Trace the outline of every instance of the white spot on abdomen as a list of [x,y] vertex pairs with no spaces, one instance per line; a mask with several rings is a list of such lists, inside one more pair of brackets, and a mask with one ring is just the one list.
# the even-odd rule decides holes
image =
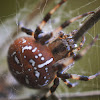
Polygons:
[[35,75],[38,79],[40,75],[41,74],[37,71],[35,71]]
[[38,86],[46,86],[48,83],[48,79],[47,81],[46,79],[45,84],[41,85]]
[[37,54],[36,56],[35,54],[35,58],[38,58]]
[[35,70],[38,68],[34,67],[34,71]]
[[23,37],[23,42],[21,43],[26,43],[26,41]]
[[26,56],[23,57],[26,58]]
[[22,52],[23,54],[24,50],[31,50],[32,48],[32,46],[26,46],[22,48]]
[[45,68],[46,72],[48,72],[48,68]]
[[28,71],[29,71],[33,70],[29,68]]
[[41,68],[45,66],[46,65],[47,65],[53,61],[53,58],[52,58],[48,60],[44,63],[38,65],[38,68]]
[[31,59],[28,61],[33,64],[31,65],[34,66],[35,65],[35,61]]
[[44,59],[44,57],[41,57],[42,62]]
[[15,55],[15,60],[18,65],[20,63],[17,57]]
[[36,47],[31,51],[34,52],[37,50],[37,47]]
[[43,78],[46,79],[46,76]]
[[15,55],[16,53],[17,52],[13,52],[11,56]]
[[40,53],[37,55],[40,57],[43,55]]
[[48,80],[46,80],[45,83],[46,85],[48,82]]

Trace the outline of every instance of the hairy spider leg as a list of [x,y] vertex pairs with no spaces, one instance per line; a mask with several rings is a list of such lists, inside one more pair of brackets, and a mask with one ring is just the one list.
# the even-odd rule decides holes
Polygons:
[[92,11],[90,12],[88,12],[81,15],[75,17],[69,20],[64,22],[65,23],[62,23],[60,27],[56,28],[54,31],[49,34],[45,34],[48,35],[52,36],[52,38],[50,38],[47,42],[46,40],[45,44],[50,44],[59,37],[59,34],[58,33],[63,29],[68,26],[73,22],[88,15],[91,14],[95,13]]
[[35,31],[35,39],[38,40],[39,39],[38,36],[42,31],[42,29],[50,18],[51,18],[51,16],[63,3],[67,1],[68,0],[61,0],[51,11],[50,9],[50,13],[49,11],[41,22],[39,26],[38,25]]
[[79,38],[83,36],[83,34],[85,34],[92,26],[93,28],[93,25],[97,23],[100,18],[100,9],[99,9],[96,11],[95,12],[83,25],[82,25],[74,36],[73,38],[76,43],[79,39]]
[[66,55],[66,57],[71,57],[69,56],[74,55],[74,52],[78,52],[83,46],[85,42],[86,38],[85,40],[85,36],[82,36],[82,40],[79,45],[80,46],[76,47],[74,46]]
[[[77,45],[77,44],[74,43],[73,38],[72,40],[73,34],[74,36],[77,31],[78,30],[76,30],[73,31],[69,34],[64,34],[61,30],[60,35],[61,36],[57,38],[62,39],[64,39],[66,42],[64,43],[67,45],[70,47],[70,52],[67,51],[66,55],[68,56],[73,55],[74,55],[74,53],[73,49],[76,49]],[[81,45],[83,42],[85,40],[82,39],[81,43],[82,41],[82,43],[79,44]],[[58,43],[58,48],[60,46]],[[65,57],[66,57],[66,56],[65,55]],[[67,44],[66,43],[67,42]]]
[[56,62],[52,67],[55,71],[59,70],[57,71],[63,71],[64,68],[68,68],[66,67],[68,66],[74,62],[74,61],[78,60],[86,54],[86,53],[92,46],[96,41],[98,37],[99,36],[96,36],[91,43],[87,46],[85,46],[87,47],[80,52],[80,53],[75,56],[68,57],[64,58],[63,59]]
[[32,35],[34,38],[34,32],[32,30],[25,27],[24,27],[22,23],[21,22],[19,23],[18,24],[19,29],[21,29],[21,31],[27,33],[25,34]]
[[[62,74],[63,68],[64,68],[69,65],[76,60],[78,60],[83,56],[86,54],[87,50],[91,48],[91,47],[97,39],[98,37],[97,35],[92,42],[83,50],[78,54],[77,55],[73,57],[69,57],[69,59],[65,58],[62,60],[58,61],[58,63],[57,63],[52,67],[56,67],[54,68],[59,71],[59,73],[57,73],[57,77],[61,77],[60,78],[65,81],[65,79],[67,79],[71,78],[76,80],[80,80],[87,81],[93,79],[99,75],[100,75],[100,72],[97,73],[93,75],[89,76],[84,76],[75,74],[71,74],[65,73],[67,74]],[[56,69],[56,68],[57,68],[58,69]]]
[[63,79],[62,80],[67,86],[67,87],[71,88],[76,86],[77,85],[79,84],[77,82],[73,83],[72,83],[66,79],[61,78]]
[[[82,36],[82,39],[78,47],[77,44],[74,43],[73,36],[76,34],[77,30],[73,30],[70,34],[63,34],[62,30],[60,33],[62,35],[58,38],[63,40],[64,41],[58,42],[55,40],[51,45],[50,43],[49,48],[51,48],[51,51],[56,58],[58,53],[60,56],[60,52],[62,52],[61,54],[63,55],[63,58],[73,56],[82,48],[85,42],[85,36]],[[64,44],[61,42],[65,41],[65,43]],[[64,51],[66,53],[62,54]],[[54,47],[55,42],[56,44]],[[54,48],[52,48],[53,45]],[[67,52],[66,50],[67,48]],[[58,60],[60,60],[59,58]]]
[[[64,60],[61,60],[54,64],[53,67],[56,72],[58,69],[57,76],[54,80],[54,84],[53,85],[47,93],[47,94],[43,96],[40,100],[45,100],[55,91],[59,84],[59,78],[61,78],[67,86],[71,88],[72,87],[74,87],[79,84],[77,82],[75,83],[71,83],[67,80],[66,79],[72,78],[73,79],[82,80],[86,81],[94,78],[98,76],[99,74],[100,76],[100,72],[95,74],[96,75],[89,76],[85,76],[73,74],[70,74],[66,73],[68,74],[63,74],[64,70],[63,72],[64,67],[65,69],[67,65],[68,66],[74,62],[75,60],[79,60],[81,57],[85,55],[88,50],[89,49],[90,49],[93,44],[94,44],[98,37],[97,35],[92,42],[83,50],[78,54],[76,56],[68,58],[70,59],[68,61],[67,58],[64,58]],[[68,63],[65,62],[66,60],[67,62]]]
[[47,93],[47,94],[43,96],[40,100],[45,100],[55,91],[59,84],[59,78],[61,78],[68,87],[74,87],[79,84],[77,82],[75,83],[71,83],[67,80],[66,79],[72,78],[73,79],[87,81],[92,79],[98,76],[99,74],[100,76],[100,72],[96,73],[95,75],[89,76],[85,76],[74,74],[67,74],[69,73],[63,74],[64,71],[62,70],[67,67],[65,66],[68,66],[74,62],[75,60],[79,60],[81,57],[85,55],[88,50],[89,49],[90,49],[93,44],[94,44],[98,37],[97,35],[92,42],[83,50],[78,54],[77,55],[73,57],[69,57],[69,59],[65,58],[64,59],[59,61],[53,65],[54,70],[57,71],[58,69],[57,76],[54,80],[54,84],[53,85]]
[[[61,0],[61,2],[60,2],[48,13],[46,15],[43,20],[37,28],[36,27],[35,33],[33,31],[32,30],[25,27],[24,27],[22,23],[20,22],[18,25],[21,30],[22,31],[29,35],[32,35],[34,38],[35,36],[35,39],[38,39],[38,35],[42,32],[43,25],[44,26],[51,17],[51,16],[62,4],[66,1],[68,0]],[[36,35],[34,36],[34,35],[34,34]],[[40,39],[40,38],[39,37],[39,39]],[[42,42],[41,43],[42,45]]]
[[[38,37],[40,38],[39,41],[43,46],[48,39],[49,39],[53,36],[52,33],[53,32],[46,34],[47,35],[41,34],[40,33]],[[65,39],[73,35],[75,33],[66,34],[66,35],[61,31],[57,34],[59,34],[59,37],[57,38],[61,39]]]
[[54,84],[52,85],[50,89],[40,100],[47,100],[48,97],[54,92],[55,92],[55,91],[59,84],[59,78],[57,76],[54,80]]
[[86,39],[84,35],[82,38],[82,40],[80,44],[75,50],[79,51],[83,46],[85,42]]
[[67,68],[65,67],[68,66],[73,62],[76,60],[78,60],[83,56],[85,55],[88,50],[89,49],[90,49],[93,44],[94,44],[98,37],[97,35],[92,42],[83,50],[78,54],[76,56],[68,58],[70,59],[68,61],[66,57],[66,63],[64,59],[64,62],[58,61],[58,63],[56,63],[57,69],[58,69],[57,76],[57,77],[61,78],[64,82],[69,88],[74,87],[79,84],[77,82],[73,83],[71,83],[66,79],[73,79],[77,80],[86,81],[93,79],[100,75],[100,72],[99,72],[95,74],[90,76],[86,76],[74,74],[67,74],[69,73],[63,74],[65,71],[63,68]]
[[[57,76],[54,80],[54,84],[52,85],[50,89],[40,100],[46,100],[54,91],[55,93],[55,91],[57,88],[59,84],[59,78]],[[77,82],[73,83],[69,82],[67,79],[63,79],[62,77],[62,79],[64,82],[69,88],[74,87],[77,85],[79,84]]]
[[100,75],[100,72],[99,72],[95,74],[90,76],[86,76],[74,74],[69,74],[67,73],[65,74],[60,73],[56,76],[59,77],[62,79],[73,79],[78,80],[87,81],[95,78]]
[[64,32],[62,31],[59,32],[59,37],[57,38],[62,39],[66,39],[66,38],[74,36],[75,34],[78,30],[74,30],[68,34],[64,34]]
[[77,52],[78,51],[81,49],[85,42],[85,36],[82,37],[82,41],[80,43],[78,47],[77,48],[77,44],[75,44],[72,38],[72,34],[66,35],[68,34],[64,35],[65,36],[61,37],[61,39],[56,40],[52,43],[49,45],[49,47],[51,51],[54,56],[56,61],[57,61],[63,58],[71,56],[74,56]]

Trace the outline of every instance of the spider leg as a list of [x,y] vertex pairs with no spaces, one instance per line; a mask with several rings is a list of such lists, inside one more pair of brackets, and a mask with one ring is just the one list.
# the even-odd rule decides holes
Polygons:
[[39,100],[45,100],[55,91],[59,84],[59,78],[57,76],[54,80],[54,82],[53,86],[51,86],[50,90],[45,94],[47,95],[45,95]]
[[27,28],[23,26],[21,22],[18,24],[19,29],[29,35],[32,35],[34,38],[34,32],[30,29]]
[[77,82],[73,83],[72,83],[66,79],[61,78],[63,79],[61,80],[70,88],[75,87],[75,86],[79,84]]
[[51,18],[51,16],[62,4],[66,1],[68,0],[61,0],[61,2],[60,2],[51,10],[49,11],[51,12],[48,12],[38,27],[36,28],[35,33],[35,39],[38,40],[38,35],[41,33],[42,29],[50,18]]
[[84,44],[86,39],[85,40],[85,35],[84,37],[83,35],[82,40],[80,44],[76,49],[78,51],[82,48]]
[[82,40],[79,45],[78,47],[75,47],[76,44],[75,43],[72,49],[72,50],[69,51],[66,55],[66,57],[69,57],[73,55],[74,57],[74,52],[78,52],[83,46],[85,42],[86,38],[85,40],[85,36],[82,36]]
[[[91,14],[95,13],[92,11],[90,12],[88,12],[73,18],[69,20],[64,22],[65,23],[62,23],[60,27],[59,27],[49,34],[45,34],[48,35],[49,35],[53,37],[51,38],[50,36],[50,39],[44,43],[48,44],[46,43],[50,44],[59,37],[59,34],[58,33],[63,29],[68,26],[73,22],[88,15]],[[51,35],[51,34],[52,34],[53,35]]]
[[[48,44],[46,43],[47,41],[48,40],[53,36],[52,31],[51,33],[45,34],[39,34],[38,37],[39,38],[38,41],[43,45]],[[66,34],[66,36],[64,35],[65,34],[60,31],[59,33],[59,37],[57,38],[62,39],[69,37],[71,35]],[[64,36],[66,37],[63,37]]]
[[100,9],[98,9],[86,22],[82,25],[74,36],[73,38],[76,43],[79,39],[81,37],[92,27],[93,27],[93,25],[97,23],[100,19]]
[[73,79],[78,80],[87,81],[95,78],[100,75],[100,72],[99,72],[95,74],[90,76],[86,76],[74,74],[67,74],[69,73],[63,74],[59,72],[58,74],[57,72],[57,77],[61,77],[60,78],[65,80],[66,79]]
[[75,56],[67,57],[60,60],[55,63],[52,67],[53,69],[57,71],[57,70],[60,71],[61,71],[65,68],[71,64],[75,61],[80,60],[78,59],[82,58],[82,55],[83,57],[92,46],[96,41],[98,37],[98,34],[88,46],[85,46],[87,47],[83,49],[80,53]]
[[61,39],[56,40],[52,43],[49,45],[49,48],[54,56],[55,60],[57,61],[61,59],[66,57],[75,56],[77,52],[81,49],[85,42],[85,36],[82,37],[82,40],[78,47],[77,48],[77,44],[73,43],[72,44],[70,40],[72,39],[72,37],[70,38],[70,35],[64,35],[64,37],[60,37]]

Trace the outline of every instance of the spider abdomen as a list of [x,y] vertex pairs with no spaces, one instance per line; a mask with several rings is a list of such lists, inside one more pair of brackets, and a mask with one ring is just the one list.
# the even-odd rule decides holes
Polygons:
[[52,63],[53,65],[55,61],[54,60],[53,56],[51,52],[48,48],[49,47],[44,46],[39,43],[36,42],[33,37],[24,37],[20,38],[14,41],[14,42],[10,47],[8,53],[8,62],[9,68],[14,77],[22,84],[28,87],[33,88],[41,88],[46,86],[54,79],[55,73],[53,69],[52,68]]

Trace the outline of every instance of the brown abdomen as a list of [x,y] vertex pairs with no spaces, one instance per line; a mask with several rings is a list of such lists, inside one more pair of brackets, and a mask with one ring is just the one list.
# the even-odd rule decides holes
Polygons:
[[22,84],[28,87],[33,88],[41,88],[46,86],[54,79],[55,73],[52,68],[52,64],[54,64],[54,62],[55,62],[52,54],[48,48],[47,47],[35,42],[35,40],[31,37],[23,37],[21,38],[20,38],[14,41],[14,42],[10,47],[8,53],[8,62],[9,68],[13,76]]

